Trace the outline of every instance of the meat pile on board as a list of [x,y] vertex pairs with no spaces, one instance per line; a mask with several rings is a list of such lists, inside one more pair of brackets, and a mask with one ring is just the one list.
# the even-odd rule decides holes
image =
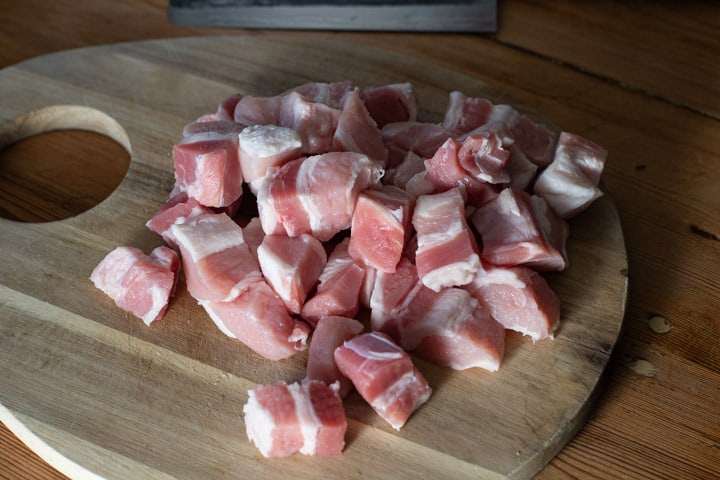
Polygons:
[[[183,138],[172,148],[176,185],[166,204],[146,224],[168,244],[147,255],[133,247],[118,247],[99,264],[91,275],[92,282],[125,309],[149,323],[162,317],[173,294],[181,260],[187,288],[221,331],[270,361],[284,359],[309,348],[306,379],[289,385],[284,382],[254,388],[244,409],[248,437],[264,456],[336,455],[343,451],[346,420],[341,400],[354,388],[394,429],[401,429],[413,412],[431,397],[431,387],[413,363],[413,356],[458,370],[476,368],[498,371],[504,355],[505,330],[510,329],[531,337],[533,341],[552,337],[560,318],[559,300],[541,273],[566,269],[567,219],[584,210],[602,194],[598,186],[607,150],[573,133],[556,133],[509,106],[452,91],[442,123],[419,122],[416,94],[410,83],[360,88],[345,80],[337,83],[308,83],[269,98],[235,94],[220,103],[216,112],[205,115],[183,128]],[[256,203],[258,215],[250,220],[236,215],[243,201]]]

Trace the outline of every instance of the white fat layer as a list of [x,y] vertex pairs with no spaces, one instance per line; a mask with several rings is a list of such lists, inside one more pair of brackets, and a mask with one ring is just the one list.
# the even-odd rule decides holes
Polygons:
[[424,275],[421,280],[425,286],[437,292],[439,292],[443,287],[458,286],[466,285],[472,282],[476,273],[480,268],[480,261],[478,255],[474,253],[465,260],[445,265],[429,272]]
[[168,299],[168,292],[159,285],[155,284],[150,289],[150,293],[152,300],[152,304],[150,310],[143,315],[142,319],[148,326],[157,317],[162,309],[167,305]]
[[297,176],[296,188],[298,197],[309,219],[310,227],[312,232],[317,232],[321,230],[323,226],[323,222],[322,205],[315,204],[311,190],[311,186],[314,176],[314,171],[320,162],[321,156],[313,156],[305,159],[300,166]]
[[289,391],[294,400],[296,412],[303,438],[303,447],[299,450],[301,454],[310,455],[315,455],[317,447],[317,437],[321,426],[321,422],[316,413],[310,400],[309,386],[304,388],[298,383],[287,386]]
[[239,135],[239,141],[240,147],[244,153],[256,158],[264,158],[271,157],[290,150],[297,149],[302,147],[302,141],[299,134],[294,129],[270,125],[254,125],[245,128]]
[[344,342],[344,347],[352,351],[361,357],[371,361],[380,361],[395,360],[403,358],[405,352],[395,344],[387,339],[383,336],[372,334],[369,335],[372,335],[378,340],[384,343],[390,347],[392,351],[381,351],[371,350],[367,348],[357,346],[356,342],[348,341]]
[[237,338],[225,325],[223,320],[217,313],[213,308],[214,302],[205,301],[201,301],[200,304],[206,311],[210,317],[222,333],[232,338]]
[[241,228],[225,214],[205,214],[184,223],[171,225],[171,231],[177,241],[191,257],[194,263],[210,255],[245,243]]
[[121,298],[127,295],[127,288],[122,286],[122,279],[138,260],[138,258],[134,251],[126,247],[118,247],[105,257],[92,273],[91,278],[95,286],[114,299]]
[[465,229],[462,223],[457,221],[449,221],[443,224],[443,228],[433,232],[428,232],[418,233],[417,237],[418,251],[431,248],[435,246],[444,244],[465,233]]
[[506,285],[513,288],[519,289],[523,289],[527,287],[526,283],[522,281],[514,271],[510,269],[494,268],[495,269],[478,274],[474,279],[472,284],[474,288],[478,288],[495,285]]
[[269,168],[265,177],[258,187],[257,199],[257,203],[260,221],[263,230],[267,235],[275,232],[279,224],[279,219],[274,204],[274,200],[269,191],[273,180],[277,174],[278,169],[274,167]]
[[261,454],[267,457],[272,450],[274,441],[272,434],[276,426],[272,414],[267,410],[262,408],[256,398],[254,391],[250,390],[248,401],[243,408],[245,418],[246,432],[249,440],[256,445]]

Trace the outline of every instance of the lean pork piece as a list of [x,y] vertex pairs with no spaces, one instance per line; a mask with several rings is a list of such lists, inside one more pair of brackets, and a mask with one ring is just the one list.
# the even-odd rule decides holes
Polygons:
[[302,139],[303,145],[302,149],[305,154],[318,154],[332,151],[334,134],[337,128],[341,110],[330,107],[322,103],[314,102],[296,92],[292,92],[282,97],[279,116],[279,126],[290,128],[296,131]]
[[188,197],[187,193],[183,192],[178,192],[170,197],[166,203],[146,222],[146,226],[155,233],[161,236],[166,243],[173,248],[177,248],[177,243],[170,227],[174,224],[183,223],[193,218],[203,214],[209,214],[214,213],[210,208],[202,205],[192,197]]
[[394,272],[399,261],[412,231],[412,209],[414,202],[412,195],[396,187],[390,186],[385,186],[381,188],[364,190],[358,197],[352,219],[349,247],[349,253],[358,263],[364,266],[387,272]]
[[328,457],[340,455],[345,445],[345,435],[347,427],[347,421],[341,399],[334,388],[319,381],[306,381],[288,385],[283,382],[258,386],[248,392],[248,401],[243,407],[247,436],[264,457],[288,457],[298,453]]
[[488,123],[502,122],[506,125],[514,142],[531,161],[540,167],[546,167],[553,159],[557,138],[556,134],[544,125],[535,122],[530,118],[508,105],[494,105],[491,113],[488,119]]
[[417,247],[415,258],[419,277],[424,285],[433,290],[438,291],[444,287],[465,285],[471,281],[480,266],[480,260],[473,232],[470,229],[465,217],[465,196],[461,188],[455,188],[443,193],[419,196],[417,200],[412,218],[412,223],[417,234]]
[[298,236],[303,233],[311,234],[323,242],[328,240],[341,231],[350,228],[356,201],[360,192],[368,188],[379,186],[384,169],[364,155],[352,152],[331,152],[329,153],[294,160],[279,168],[270,170],[258,193],[258,209],[263,228],[266,233],[283,233],[289,236]]
[[257,251],[265,236],[259,217],[252,217],[244,227],[242,227],[244,239],[253,255],[257,258]]
[[335,350],[335,361],[341,373],[350,379],[358,392],[382,418],[388,422],[394,429],[399,430],[407,421],[413,412],[428,400],[433,391],[422,374],[414,365],[409,355],[386,335],[379,332],[370,332],[353,337]]
[[362,90],[361,97],[369,113],[380,129],[388,123],[403,122],[413,122],[417,120],[418,107],[417,100],[412,84],[408,83],[399,83],[395,84],[381,85],[367,87]]
[[283,95],[287,95],[291,93],[297,93],[313,102],[320,103],[335,109],[340,109],[347,94],[356,88],[349,80],[334,82],[309,82],[295,87],[285,92]]
[[362,333],[364,329],[363,323],[351,318],[335,316],[327,316],[320,318],[312,334],[309,347],[306,373],[307,379],[320,380],[329,385],[337,383],[338,387],[338,393],[342,399],[352,390],[352,382],[338,371],[333,352],[346,341]]
[[279,167],[290,161],[300,157],[303,145],[300,135],[293,129],[270,125],[254,125],[244,128],[239,134],[239,158],[241,170],[244,181],[248,183],[251,191],[257,195],[260,186],[270,167]]
[[487,123],[494,106],[489,100],[475,97],[468,97],[461,92],[457,91],[450,92],[448,106],[443,121],[442,126],[451,133],[453,138],[471,131]]
[[434,363],[460,370],[477,367],[492,371],[498,370],[504,355],[505,328],[492,318],[487,310],[464,289],[455,287],[444,288],[438,292],[428,289],[419,281],[415,267],[409,260],[404,259],[397,271],[391,274],[378,273],[371,301],[371,329],[387,334],[404,349]]
[[291,317],[283,302],[266,282],[261,279],[248,284],[232,301],[211,301],[203,300],[199,302],[219,329],[227,336],[237,339],[256,353],[269,360],[280,360],[290,357],[299,351],[306,350],[310,329],[308,325]]
[[492,133],[487,136],[472,135],[461,141],[450,138],[445,141],[432,157],[425,161],[426,174],[437,191],[445,191],[462,185],[471,204],[476,205],[481,205],[486,203],[497,195],[497,184],[509,183],[510,179],[506,166],[510,153],[502,147],[502,141],[498,135]]
[[201,132],[183,138],[172,150],[176,182],[180,189],[203,205],[210,207],[226,207],[232,204],[242,197],[242,188],[243,182],[238,155],[238,134],[234,133]]
[[180,248],[188,291],[197,301],[230,301],[236,298],[249,284],[264,280],[256,258],[245,241],[241,227],[224,213],[200,215],[184,223],[171,225],[171,230]]
[[603,170],[607,155],[606,149],[578,135],[563,132],[560,136],[553,161],[538,177],[534,187],[534,192],[544,198],[561,218],[569,218],[584,210],[593,202],[603,194],[598,187],[601,174]]
[[382,180],[383,184],[388,185],[392,185],[407,191],[407,184],[416,174],[425,173],[425,168],[424,159],[423,159],[413,152],[407,152],[404,159],[394,167],[386,170]]
[[388,166],[393,167],[400,163],[405,157],[408,152],[412,152],[423,158],[430,158],[451,134],[440,124],[412,121],[389,123],[384,125],[381,130],[384,142],[388,150]]
[[346,94],[333,138],[332,151],[350,151],[364,154],[381,165],[386,163],[388,155],[387,149],[384,145],[382,135],[375,122],[368,112],[360,97],[359,90],[356,89]]
[[244,96],[237,102],[233,111],[233,120],[237,123],[248,126],[255,125],[279,125],[282,95],[267,97]]
[[174,294],[180,263],[177,253],[168,247],[161,246],[156,248],[148,255],[136,247],[120,246],[109,252],[93,270],[89,278],[95,286],[111,298],[117,306],[142,319],[147,325],[163,316],[167,309],[170,297]]
[[545,338],[552,338],[560,320],[560,301],[545,279],[537,272],[530,268],[521,266],[505,267],[484,264],[482,269],[478,271],[472,283],[465,288],[486,308],[494,319],[506,328],[529,336],[535,341]]
[[[470,218],[482,240],[482,258],[492,264],[504,266],[525,265],[540,270],[563,270],[567,263],[564,253],[564,241],[566,237],[566,224],[559,224],[553,219],[539,217],[530,195],[526,192],[506,188],[493,200],[477,209]],[[551,226],[562,231],[551,234],[542,228]],[[550,242],[562,238],[562,244],[556,245]],[[542,214],[555,215],[546,209]]]
[[349,253],[349,238],[345,238],[334,247],[319,278],[319,283],[313,296],[308,299],[303,306],[300,316],[314,327],[322,316],[339,316],[354,317],[360,310],[360,293],[364,286],[365,269],[356,263]]
[[257,250],[257,255],[261,270],[266,280],[278,295],[291,313],[299,314],[309,292],[316,284],[322,272],[327,261],[326,251],[321,242],[309,234],[303,234],[297,237],[290,237],[280,234],[273,234],[265,236]]

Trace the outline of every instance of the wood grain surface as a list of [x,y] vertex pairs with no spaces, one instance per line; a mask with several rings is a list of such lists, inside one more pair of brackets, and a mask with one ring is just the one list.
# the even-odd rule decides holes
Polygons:
[[[717,273],[720,268],[720,125],[718,97],[720,78],[720,19],[714,2],[636,2],[601,0],[595,2],[508,0],[499,3],[498,32],[490,35],[252,31],[260,36],[291,35],[333,42],[347,41],[409,55],[497,86],[524,104],[533,106],[553,121],[601,143],[612,152],[603,176],[619,212],[627,247],[630,276],[626,320],[608,372],[607,385],[582,429],[536,476],[536,480],[716,479],[720,470],[720,342],[720,284]],[[41,55],[78,47],[147,39],[184,37],[190,35],[249,34],[241,30],[185,27],[167,22],[167,0],[120,0],[108,3],[90,0],[4,0],[2,7],[0,68]],[[84,151],[109,164],[125,153],[104,136],[57,131],[50,145],[40,139],[28,139],[0,153],[0,177],[8,162],[42,161],[54,171],[55,192],[66,204],[43,201],[49,182],[19,170],[27,188],[10,190],[0,182],[0,204],[33,205],[25,210],[49,220],[80,213],[88,207],[72,202],[78,170],[55,165],[83,165]],[[30,450],[0,422],[0,480],[52,480],[66,478]],[[94,199],[98,203],[120,180],[100,171],[94,174],[94,183],[105,184]],[[653,329],[655,318],[663,319],[670,329]]]
[[164,319],[149,328],[116,308],[87,278],[94,265],[116,245],[135,245],[147,250],[160,242],[143,224],[166,199],[174,181],[170,151],[185,123],[215,109],[218,102],[232,93],[271,95],[303,82],[349,79],[362,86],[410,80],[417,89],[423,120],[441,120],[451,90],[512,104],[509,96],[472,78],[413,59],[347,43],[280,37],[235,36],[163,40],[75,50],[30,60],[0,72],[0,89],[10,94],[0,109],[0,136],[6,144],[50,130],[71,128],[105,133],[129,151],[131,159],[127,174],[116,190],[98,206],[67,220],[41,223],[2,222],[0,272],[3,316],[0,363],[9,374],[0,385],[1,419],[43,457],[68,476],[83,478],[96,474],[106,478],[236,478],[240,476],[315,478],[319,473],[335,478],[381,478],[392,469],[396,478],[415,478],[422,472],[436,478],[528,478],[544,466],[578,430],[589,413],[622,324],[626,299],[627,267],[621,227],[611,196],[606,196],[572,222],[569,249],[571,268],[549,278],[562,301],[562,326],[555,340],[536,342],[510,334],[505,362],[499,374],[476,371],[457,372],[419,362],[435,393],[399,434],[376,417],[356,394],[346,401],[350,423],[346,453],[337,459],[297,458],[277,461],[263,459],[246,439],[241,411],[249,388],[282,379],[295,382],[304,376],[304,354],[283,362],[268,362],[219,332],[182,286]]

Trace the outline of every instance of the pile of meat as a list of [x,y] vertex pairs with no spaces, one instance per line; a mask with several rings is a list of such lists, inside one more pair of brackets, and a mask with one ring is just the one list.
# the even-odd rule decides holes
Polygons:
[[[342,399],[354,388],[394,429],[400,429],[415,410],[431,397],[431,387],[412,361],[416,357],[458,370],[477,367],[496,372],[502,363],[506,329],[518,331],[535,341],[552,337],[560,318],[559,300],[541,273],[566,269],[567,219],[581,212],[603,193],[597,188],[607,153],[603,148],[573,133],[556,133],[509,106],[452,91],[442,123],[419,122],[416,94],[410,83],[360,88],[347,81],[333,83],[309,83],[269,98],[236,94],[222,101],[216,111],[188,124],[172,152],[176,185],[167,202],[146,224],[167,243],[147,255],[133,247],[117,247],[93,270],[91,281],[124,308],[149,324],[163,315],[174,292],[181,263],[188,290],[224,334],[235,338],[267,360],[282,360],[308,348],[307,376],[302,382],[265,385],[251,390],[244,411],[248,437],[265,456],[336,455],[343,451],[346,420]],[[257,216],[249,219],[236,215],[242,203],[256,204]]]

